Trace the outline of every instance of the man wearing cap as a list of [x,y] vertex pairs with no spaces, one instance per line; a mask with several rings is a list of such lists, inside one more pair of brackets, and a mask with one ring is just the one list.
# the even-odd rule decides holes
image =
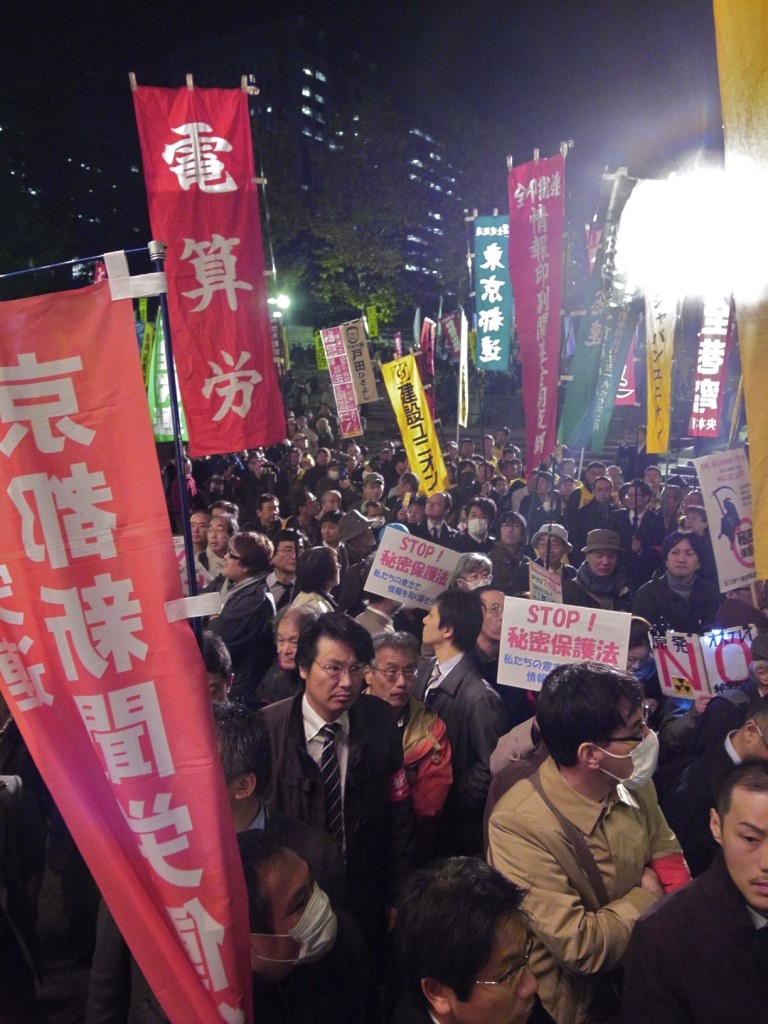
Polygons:
[[579,568],[574,580],[563,579],[563,603],[584,607],[620,611],[629,611],[631,606],[630,593],[623,570],[619,567],[619,556],[622,548],[619,536],[615,531],[607,529],[594,529],[588,533],[585,546],[581,549],[585,559]]
[[[550,572],[558,575],[562,581],[576,579],[577,571],[572,564],[566,564],[566,557],[573,551],[573,545],[569,542],[567,530],[558,523],[548,523],[535,533],[531,540],[531,545],[537,555],[534,563],[545,568]],[[524,565],[515,581],[517,592],[525,591],[530,589],[529,571],[528,566]]]
[[351,507],[355,510],[362,510],[362,501],[374,501],[381,502],[385,510],[385,516],[389,519],[389,509],[384,503],[384,490],[385,484],[384,477],[379,473],[368,473],[363,477],[362,486],[362,499]]
[[371,521],[359,511],[354,509],[346,513],[339,522],[339,539],[344,544],[349,560],[349,566],[340,585],[338,596],[339,611],[344,611],[353,616],[360,614],[364,609],[363,595],[365,582],[372,566],[376,542],[371,525]]

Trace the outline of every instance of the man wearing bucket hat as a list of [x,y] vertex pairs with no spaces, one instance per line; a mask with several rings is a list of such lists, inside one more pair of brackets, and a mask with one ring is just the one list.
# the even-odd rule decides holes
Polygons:
[[[532,535],[531,546],[536,554],[535,563],[558,575],[562,581],[576,579],[576,568],[567,562],[567,557],[574,549],[569,540],[567,530],[559,523],[552,522],[545,524]],[[530,590],[530,573],[527,562],[520,566],[515,576],[512,593],[521,593]]]
[[595,529],[588,532],[586,543],[582,549],[584,560],[579,568],[575,579],[563,581],[563,603],[592,608],[620,611],[630,611],[630,594],[623,569],[619,565],[619,558],[622,548],[619,536],[616,532],[606,529]]

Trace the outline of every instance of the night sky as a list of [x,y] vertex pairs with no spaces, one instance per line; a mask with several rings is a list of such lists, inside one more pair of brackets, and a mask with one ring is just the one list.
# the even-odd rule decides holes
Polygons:
[[143,84],[176,85],[168,79],[166,56],[179,43],[197,41],[297,11],[330,30],[341,26],[360,51],[377,61],[404,109],[438,118],[447,110],[473,124],[483,118],[501,131],[517,164],[530,158],[534,146],[549,156],[563,139],[576,140],[569,162],[573,174],[596,191],[603,166],[627,165],[638,176],[661,174],[705,148],[717,150],[722,147],[712,0],[447,0],[429,3],[403,0],[375,4],[362,0],[267,0],[170,3],[131,1],[6,4],[0,55],[0,84],[6,97],[15,97],[21,118],[35,118],[41,95],[50,95],[51,102],[86,109],[92,118],[133,123],[127,72],[134,69]]

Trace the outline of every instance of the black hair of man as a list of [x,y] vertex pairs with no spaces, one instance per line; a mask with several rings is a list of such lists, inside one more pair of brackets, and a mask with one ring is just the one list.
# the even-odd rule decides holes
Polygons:
[[302,553],[297,563],[296,576],[296,592],[319,593],[326,593],[332,585],[337,571],[337,562],[335,554],[329,548],[322,546],[316,546],[308,549]]
[[232,660],[228,649],[223,639],[209,629],[203,632],[203,646],[202,651],[206,672],[213,673],[221,676],[228,681],[232,673]]
[[[718,814],[721,819],[729,812],[734,790],[738,788],[753,792],[768,793],[768,762],[757,759],[747,759],[732,767],[726,772],[720,780],[715,793],[715,804]],[[768,702],[768,698],[763,698],[761,702]]]
[[271,899],[264,891],[261,880],[264,869],[278,862],[285,856],[287,849],[273,836],[262,830],[251,829],[238,833],[237,838],[245,879],[248,901],[249,928],[252,933],[271,935],[274,931]]
[[651,487],[643,480],[638,478],[633,480],[626,485],[629,488],[633,488],[638,492],[648,498],[650,498],[652,494]]
[[468,516],[471,509],[474,507],[478,508],[487,520],[489,525],[493,523],[497,515],[497,507],[493,499],[485,497],[474,497],[464,505],[464,510]]
[[593,662],[584,662],[559,666],[548,674],[543,683],[536,714],[537,721],[544,743],[558,766],[571,767],[577,763],[579,746],[584,743],[604,744],[616,729],[623,728],[627,714],[642,703],[642,691],[639,683],[633,676]]
[[259,512],[266,503],[273,502],[279,506],[279,500],[276,495],[269,493],[265,493],[256,497],[255,506],[256,511]]
[[212,704],[215,730],[219,755],[227,784],[247,774],[255,774],[257,791],[268,781],[271,766],[270,742],[267,728],[258,712],[237,701],[225,701]]
[[483,621],[483,608],[479,598],[474,592],[455,589],[450,589],[441,593],[435,600],[438,610],[440,628],[453,628],[452,644],[460,651],[467,652],[473,648],[482,629]]
[[239,518],[239,506],[233,502],[220,499],[211,504],[208,508],[208,511],[211,516],[220,515],[226,515],[231,517],[236,523]]
[[650,647],[649,633],[652,628],[651,623],[646,619],[640,616],[632,616],[630,623],[630,630],[628,646],[630,649],[641,645]]
[[361,664],[369,664],[373,658],[373,645],[371,635],[362,625],[343,613],[331,612],[319,616],[317,620],[302,630],[297,650],[297,665],[308,671],[316,657],[319,640],[324,637],[333,640],[350,648],[354,655],[355,661]]
[[254,576],[268,571],[274,551],[272,543],[265,535],[248,531],[243,531],[235,534],[231,539],[230,546],[236,553],[239,559],[240,566],[246,571],[248,575]]
[[474,981],[492,957],[499,930],[511,918],[518,916],[525,928],[527,921],[521,907],[525,892],[481,859],[472,857],[455,857],[414,872],[405,883],[400,896],[395,934],[397,958],[403,980],[409,993],[419,1006],[426,1007],[427,1003],[421,987],[422,979],[430,978],[451,989],[459,1001],[466,1002],[472,993]]
[[271,539],[273,546],[276,552],[280,543],[286,542],[290,542],[297,546],[297,555],[304,545],[304,538],[302,534],[296,530],[292,529],[281,529]]
[[699,559],[700,563],[706,556],[706,544],[700,536],[691,531],[685,530],[675,530],[668,534],[664,539],[662,547],[662,560],[665,561],[671,550],[680,543],[687,541],[692,549]]

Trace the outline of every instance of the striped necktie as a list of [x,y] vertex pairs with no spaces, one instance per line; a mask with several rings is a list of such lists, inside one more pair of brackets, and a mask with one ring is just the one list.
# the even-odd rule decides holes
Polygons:
[[342,843],[344,826],[340,769],[336,751],[336,737],[341,727],[339,723],[335,722],[326,724],[321,728],[320,733],[324,740],[324,744],[321,755],[320,769],[323,781],[325,800],[325,814],[326,830],[332,838]]
[[439,680],[441,673],[439,664],[436,660],[428,681],[424,699],[427,706],[432,707],[438,692],[439,686]]

